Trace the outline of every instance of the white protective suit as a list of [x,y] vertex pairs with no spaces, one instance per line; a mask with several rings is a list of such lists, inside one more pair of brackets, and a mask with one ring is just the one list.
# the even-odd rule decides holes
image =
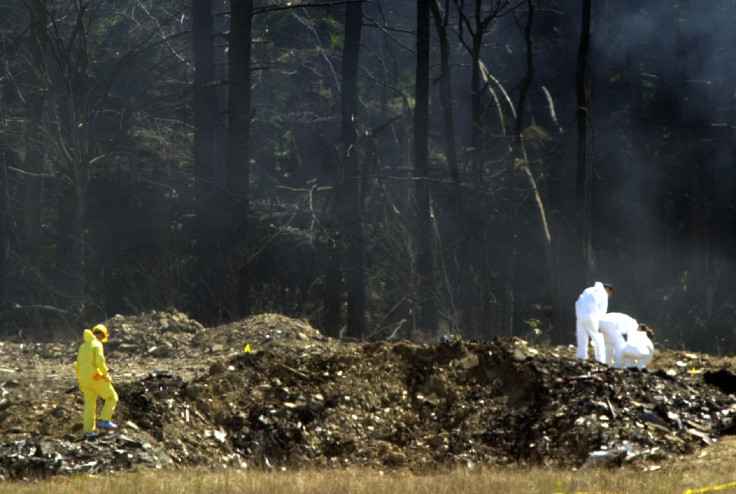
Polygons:
[[627,341],[622,350],[624,367],[631,367],[635,366],[640,370],[645,368],[652,358],[654,353],[654,344],[645,331],[638,330],[638,328],[629,332],[627,336]]
[[609,366],[616,368],[622,368],[624,364],[624,349],[626,342],[623,336],[636,332],[639,325],[637,321],[631,317],[622,313],[612,312],[600,316],[599,323],[599,328],[604,340],[605,346],[605,363]]
[[599,319],[601,315],[606,314],[608,305],[608,294],[601,282],[596,282],[593,287],[589,287],[582,292],[575,304],[576,314],[577,358],[587,360],[588,352],[588,344],[592,341],[595,353],[595,357],[598,362],[605,363],[605,346],[603,337],[599,330]]

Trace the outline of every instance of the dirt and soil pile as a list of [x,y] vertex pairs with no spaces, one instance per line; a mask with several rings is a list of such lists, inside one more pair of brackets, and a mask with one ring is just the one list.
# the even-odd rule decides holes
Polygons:
[[28,342],[15,338],[0,342],[0,475],[7,479],[67,473],[123,470],[135,467],[223,466],[244,468],[365,467],[380,469],[408,468],[421,473],[445,467],[491,465],[536,465],[581,468],[602,465],[634,464],[650,469],[682,455],[693,454],[736,432],[736,378],[731,370],[736,359],[677,351],[658,350],[649,371],[617,370],[574,359],[574,350],[566,347],[534,348],[519,338],[472,342],[450,337],[434,343],[386,342],[349,343],[327,338],[306,323],[273,314],[258,315],[233,324],[207,328],[177,312],[155,312],[132,317],[117,316],[105,322],[111,332],[106,354],[120,401],[114,418],[121,428],[91,440],[81,440],[82,397],[76,386],[73,365],[81,339],[67,342]]

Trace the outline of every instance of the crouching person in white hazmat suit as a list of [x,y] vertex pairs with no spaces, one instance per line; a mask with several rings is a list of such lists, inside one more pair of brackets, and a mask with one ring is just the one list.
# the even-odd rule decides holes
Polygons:
[[605,346],[605,361],[606,365],[621,369],[624,365],[624,348],[628,342],[623,337],[636,331],[640,324],[631,317],[625,314],[616,312],[600,315],[599,324],[599,328],[604,340]]
[[652,359],[654,352],[654,331],[645,324],[638,324],[636,329],[628,332],[627,337],[627,341],[622,350],[624,368],[636,366],[640,370],[645,368]]
[[599,330],[599,320],[600,316],[607,313],[608,299],[613,293],[614,289],[611,285],[596,282],[593,286],[584,290],[575,303],[576,314],[577,358],[587,360],[588,354],[588,347],[591,341],[594,347],[595,357],[598,362],[605,363],[605,349],[603,337]]

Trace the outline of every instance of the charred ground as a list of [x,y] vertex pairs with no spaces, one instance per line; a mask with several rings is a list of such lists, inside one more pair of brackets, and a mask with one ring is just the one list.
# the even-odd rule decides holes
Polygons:
[[477,341],[347,343],[325,337],[306,323],[275,314],[257,315],[237,323],[207,328],[177,312],[155,312],[132,317],[117,316],[106,322],[112,336],[105,351],[120,398],[114,418],[122,428],[93,440],[81,440],[82,401],[72,369],[80,339],[63,342],[31,342],[19,337],[0,342],[0,435],[0,474],[5,478],[39,477],[54,474],[124,470],[136,467],[167,468],[198,466],[253,468],[300,468],[365,467],[379,469],[406,468],[418,472],[457,467],[529,465],[570,468],[627,464],[647,470],[704,457],[702,452],[730,446],[736,427],[736,377],[732,374],[735,358],[659,349],[649,371],[617,370],[574,359],[574,350],[566,347],[534,348],[521,339]]

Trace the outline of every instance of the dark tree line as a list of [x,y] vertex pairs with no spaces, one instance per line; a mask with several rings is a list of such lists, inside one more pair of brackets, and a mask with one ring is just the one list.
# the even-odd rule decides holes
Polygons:
[[729,247],[736,237],[735,151],[733,7],[702,1],[591,2],[470,0],[364,1],[192,0],[191,4],[163,0],[7,0],[0,5],[0,253],[0,323],[6,331],[72,327],[115,314],[173,307],[211,324],[269,310],[306,318],[329,334],[361,338],[434,337],[445,332],[484,338],[513,335],[554,343],[572,342],[574,299],[593,280],[611,281],[618,289],[611,306],[657,328],[659,342],[711,351],[733,351],[736,321],[735,264]]

